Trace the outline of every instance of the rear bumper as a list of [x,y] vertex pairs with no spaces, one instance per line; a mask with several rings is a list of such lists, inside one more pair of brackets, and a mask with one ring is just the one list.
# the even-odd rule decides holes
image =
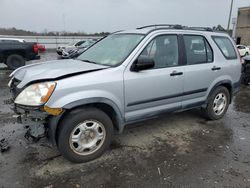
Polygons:
[[36,54],[31,54],[25,59],[29,61],[30,60],[37,60],[41,58],[40,55]]
[[34,58],[34,60],[37,60],[41,58],[40,55],[36,55]]
[[239,80],[239,81],[233,84],[232,93],[234,95],[235,95],[240,91],[241,85],[241,80]]

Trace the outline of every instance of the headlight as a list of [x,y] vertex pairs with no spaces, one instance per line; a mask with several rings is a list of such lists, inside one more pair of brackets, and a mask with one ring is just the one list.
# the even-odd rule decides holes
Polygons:
[[17,97],[15,100],[15,103],[23,105],[32,106],[39,106],[47,102],[49,98],[52,94],[56,86],[56,83],[54,82],[43,82],[45,83],[41,83],[33,84],[24,89]]

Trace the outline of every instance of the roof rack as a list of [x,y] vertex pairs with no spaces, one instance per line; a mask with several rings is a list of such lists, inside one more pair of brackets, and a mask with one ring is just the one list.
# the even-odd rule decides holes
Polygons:
[[174,24],[156,24],[152,25],[148,25],[136,28],[137,29],[141,29],[153,27],[155,28],[162,27],[166,27],[176,29],[181,29],[184,27],[182,25]]
[[212,28],[208,27],[188,27],[188,29],[194,30],[198,30],[209,31],[213,32],[214,30]]
[[136,28],[137,29],[141,29],[153,27],[155,29],[180,29],[191,30],[204,31],[208,31],[213,32],[214,30],[212,28],[208,27],[192,27],[184,26],[177,24],[156,24],[152,25],[148,25]]

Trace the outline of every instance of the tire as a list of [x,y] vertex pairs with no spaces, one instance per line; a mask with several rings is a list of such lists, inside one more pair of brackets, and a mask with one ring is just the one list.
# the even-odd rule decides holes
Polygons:
[[[203,109],[203,113],[204,112],[207,119],[212,120],[217,120],[222,118],[226,112],[228,108],[230,99],[230,95],[228,90],[227,88],[223,86],[220,86],[213,90],[208,99],[208,103],[205,109]],[[218,102],[217,103],[214,101],[218,100]],[[221,99],[219,98],[222,97]],[[222,106],[223,104],[223,108]],[[217,111],[216,109],[217,107]],[[222,105],[219,105],[220,104]]]
[[241,79],[241,83],[245,85],[249,85],[250,81],[250,76],[248,76],[244,73],[242,73]]
[[6,61],[6,65],[7,65],[9,69],[14,70],[20,67],[25,65],[25,60],[22,56],[17,54],[12,54],[14,55],[9,55]]
[[245,56],[249,55],[248,51],[247,53],[246,51]]
[[245,78],[243,82],[244,85],[248,86],[250,82],[250,78],[248,77],[249,78]]
[[63,157],[74,163],[78,163],[87,162],[95,159],[101,156],[107,149],[110,145],[113,135],[113,124],[110,118],[107,114],[100,110],[95,108],[85,108],[81,109],[77,109],[72,111],[65,117],[60,125],[57,142],[58,148],[61,153]]

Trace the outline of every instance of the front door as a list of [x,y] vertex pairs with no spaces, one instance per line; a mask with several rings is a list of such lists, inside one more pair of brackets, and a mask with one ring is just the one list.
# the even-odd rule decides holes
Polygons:
[[183,67],[179,66],[180,62],[178,46],[178,39],[177,35],[161,35],[152,39],[140,55],[148,58],[152,58],[155,62],[155,66],[151,69],[135,72],[131,71],[130,67],[127,68],[124,73],[125,97],[125,118],[127,122],[133,121],[146,118],[157,115],[157,114],[168,111],[177,110],[181,108],[181,102],[183,90]]

